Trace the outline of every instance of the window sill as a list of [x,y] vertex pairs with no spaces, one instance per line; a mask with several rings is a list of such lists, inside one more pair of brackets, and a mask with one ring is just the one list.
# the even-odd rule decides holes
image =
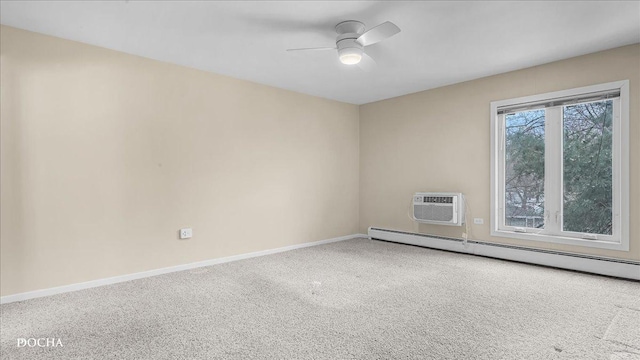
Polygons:
[[592,248],[596,248],[623,251],[629,251],[628,242],[620,242],[597,240],[591,240],[576,238],[556,236],[545,234],[524,233],[504,230],[491,230],[491,236],[525,240],[569,245]]

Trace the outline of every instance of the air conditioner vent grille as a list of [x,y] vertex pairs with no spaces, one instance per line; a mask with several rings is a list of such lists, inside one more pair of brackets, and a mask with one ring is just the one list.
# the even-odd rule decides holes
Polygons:
[[432,205],[428,206],[422,205],[414,205],[414,215],[416,219],[423,220],[440,221],[444,221],[448,222],[452,221],[454,216],[453,207],[449,206],[444,206]]
[[423,202],[428,203],[452,203],[454,198],[455,197],[449,196],[444,196],[446,197],[440,196],[425,196]]

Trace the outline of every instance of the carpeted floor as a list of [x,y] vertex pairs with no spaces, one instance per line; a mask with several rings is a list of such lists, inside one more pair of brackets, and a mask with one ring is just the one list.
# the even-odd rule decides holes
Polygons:
[[[1,306],[1,359],[520,359],[640,359],[640,283],[580,273],[364,239],[357,239],[204,268]],[[34,348],[17,346],[17,338],[59,338],[64,347]]]

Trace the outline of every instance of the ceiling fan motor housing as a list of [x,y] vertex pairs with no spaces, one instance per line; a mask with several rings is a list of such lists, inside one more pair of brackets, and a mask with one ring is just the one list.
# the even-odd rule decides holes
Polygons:
[[352,20],[346,21],[337,24],[335,28],[338,35],[336,39],[336,46],[338,50],[340,61],[345,64],[356,64],[361,60],[363,51],[363,46],[355,41],[364,33],[365,26],[362,22]]

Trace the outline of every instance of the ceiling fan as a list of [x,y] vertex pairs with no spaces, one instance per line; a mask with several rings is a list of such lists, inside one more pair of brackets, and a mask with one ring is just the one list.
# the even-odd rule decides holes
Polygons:
[[351,65],[357,64],[364,70],[370,70],[376,66],[375,61],[364,52],[364,47],[374,44],[393,36],[401,31],[398,26],[388,21],[370,29],[365,32],[365,24],[359,21],[351,20],[338,23],[335,27],[335,30],[338,34],[335,47],[302,48],[294,49],[287,49],[287,51],[331,50],[337,50],[340,61],[344,64]]

